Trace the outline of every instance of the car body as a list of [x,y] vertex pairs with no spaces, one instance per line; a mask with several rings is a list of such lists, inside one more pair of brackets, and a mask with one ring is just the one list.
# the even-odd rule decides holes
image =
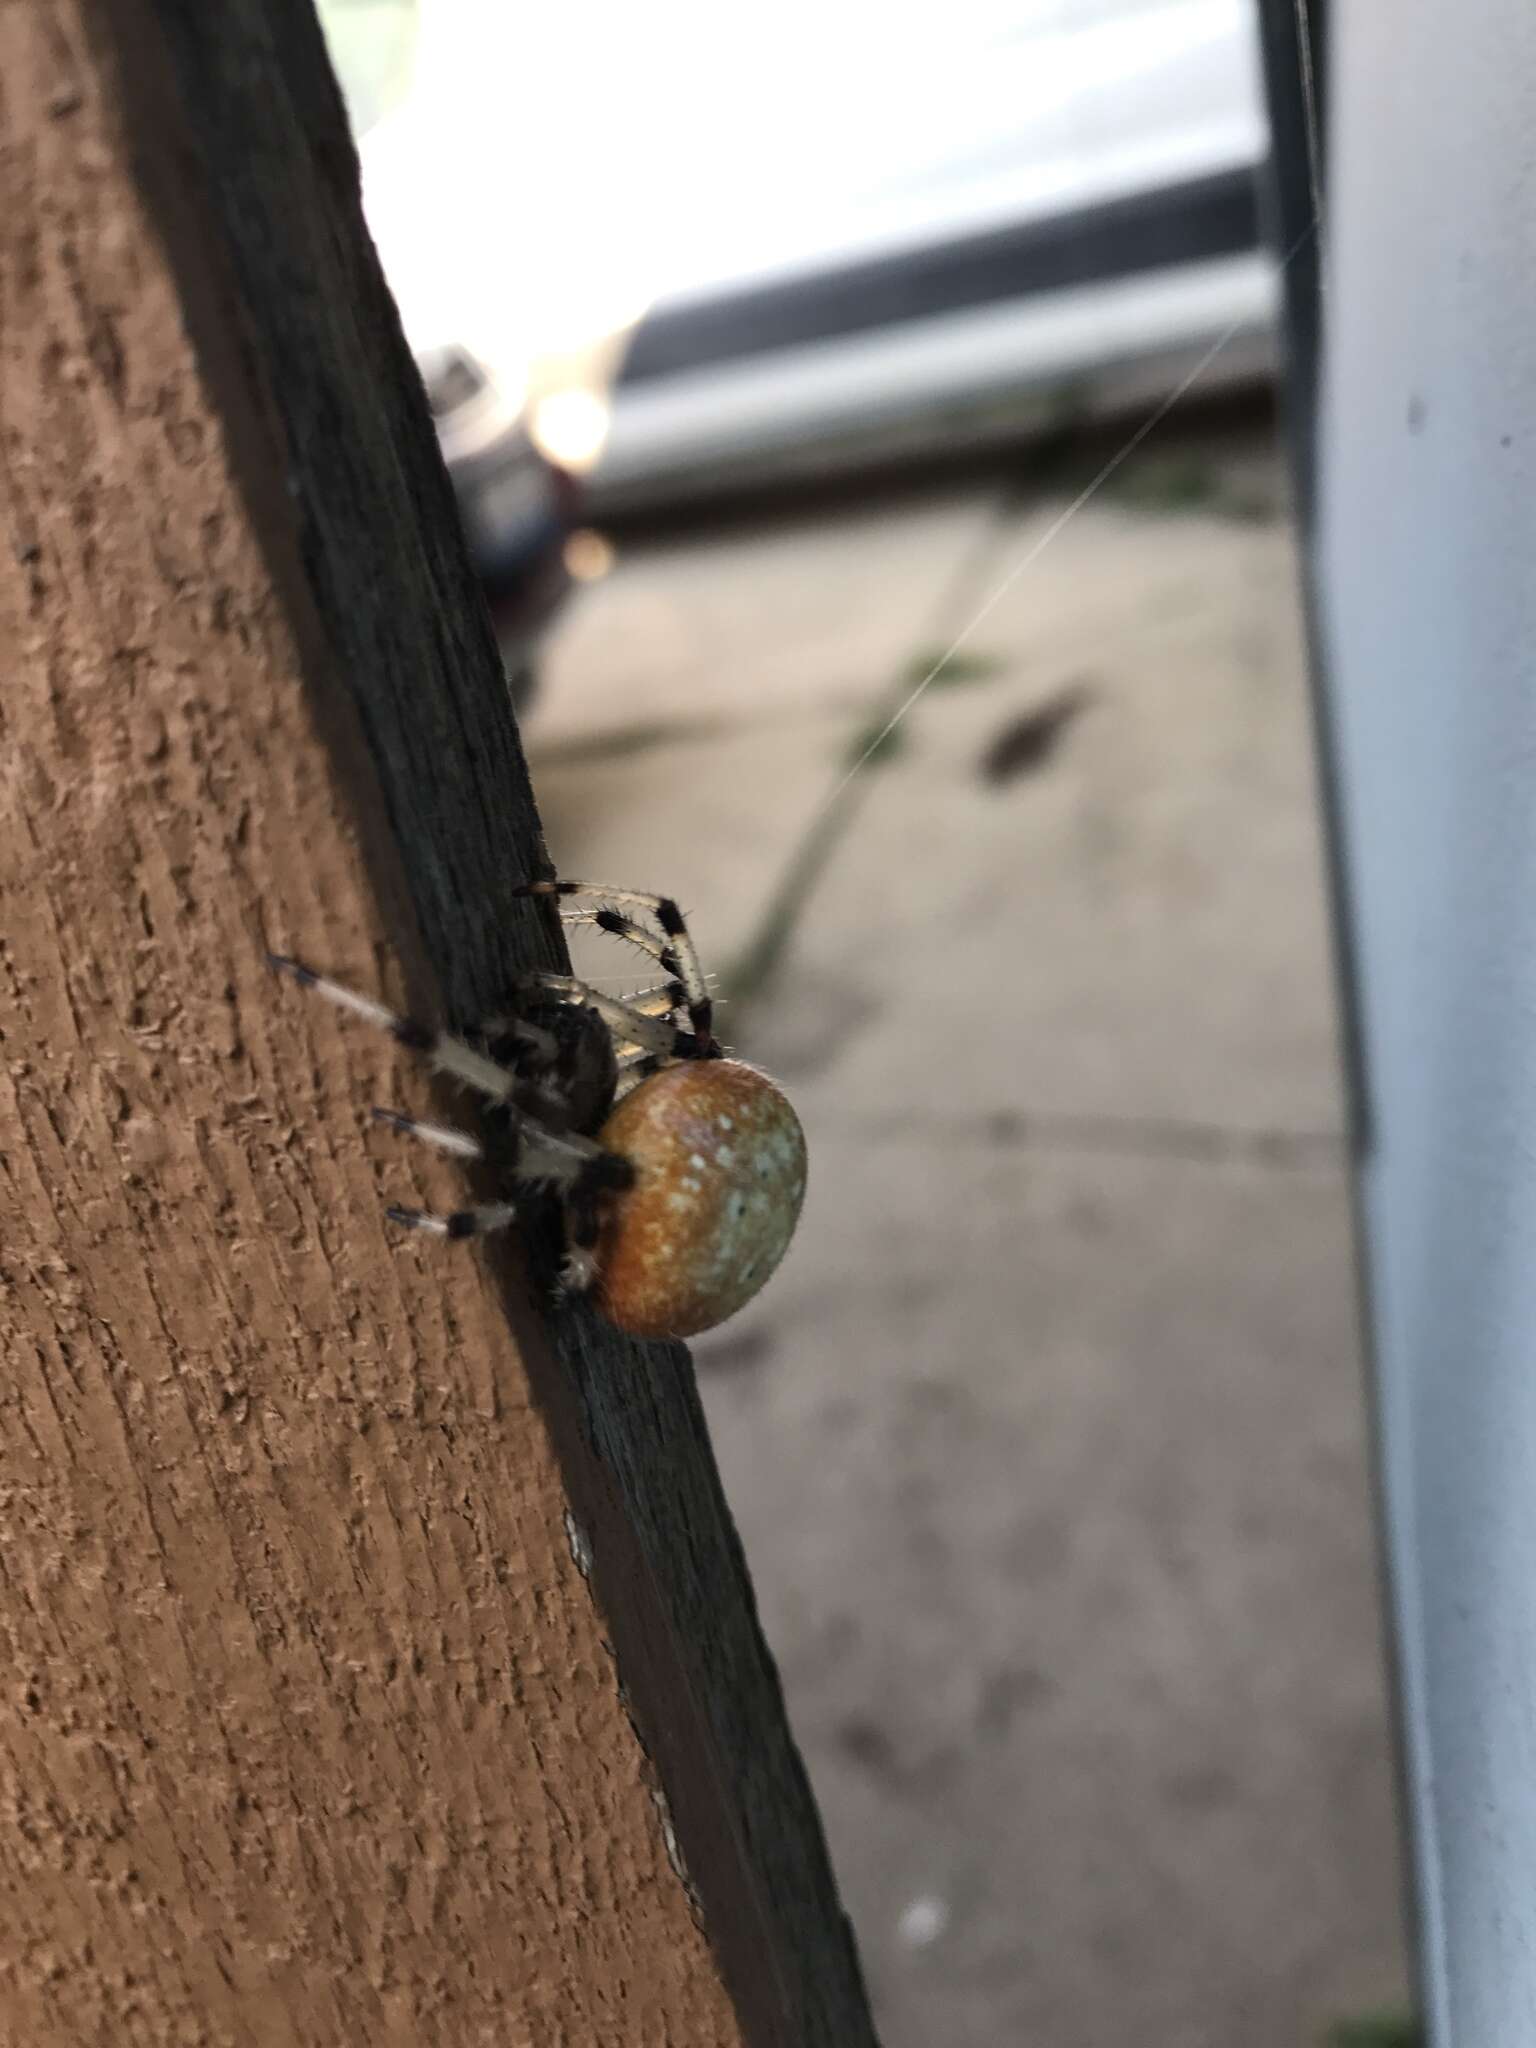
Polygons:
[[693,0],[516,11],[452,0],[327,0],[330,15],[411,16],[417,37],[407,89],[362,135],[365,205],[414,343],[462,349],[487,367],[547,458],[578,471],[594,518],[1059,426],[1066,420],[1153,405],[1197,369],[1203,381],[1266,378],[1274,368],[1278,268],[1260,238],[1258,184],[1268,154],[1254,0],[969,0],[940,17],[875,6],[875,0],[784,0],[767,35],[757,17]]
[[[883,104],[858,112],[857,151],[850,149],[848,107],[813,87],[775,117],[792,136],[797,161],[776,205],[752,196],[753,164],[769,162],[755,118],[745,118],[716,174],[728,183],[737,166],[742,230],[694,248],[694,273],[655,301],[635,329],[612,399],[611,431],[590,485],[594,507],[607,512],[784,477],[806,477],[1156,404],[1211,353],[1206,382],[1264,379],[1274,370],[1278,267],[1262,246],[1258,182],[1268,151],[1253,0],[974,0],[936,35],[933,20],[884,15],[867,81],[848,62],[847,104],[873,84]],[[824,70],[838,64],[837,36],[817,57]]]

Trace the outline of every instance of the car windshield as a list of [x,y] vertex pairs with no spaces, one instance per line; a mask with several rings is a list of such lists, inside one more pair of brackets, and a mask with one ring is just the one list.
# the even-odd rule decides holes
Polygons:
[[400,102],[408,88],[415,51],[419,11],[418,0],[320,0],[319,14],[329,50],[347,106],[354,135],[361,138]]

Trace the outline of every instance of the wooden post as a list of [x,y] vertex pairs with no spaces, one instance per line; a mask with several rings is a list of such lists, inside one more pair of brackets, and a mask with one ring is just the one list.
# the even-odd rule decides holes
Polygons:
[[559,959],[558,935],[511,890],[543,865],[536,815],[492,637],[464,557],[430,422],[359,214],[356,164],[309,0],[0,0],[0,1177],[0,1325],[0,2040],[26,2047],[597,2043],[852,2048],[874,2041],[857,1965],[707,1443],[685,1353],[623,1343],[588,1314],[536,1306],[540,1246],[460,1249],[391,1235],[383,1204],[448,1190],[434,1165],[364,1129],[370,1103],[425,1099],[408,1057],[271,977],[267,947],[293,950],[459,1023],[494,1009],[520,967]]

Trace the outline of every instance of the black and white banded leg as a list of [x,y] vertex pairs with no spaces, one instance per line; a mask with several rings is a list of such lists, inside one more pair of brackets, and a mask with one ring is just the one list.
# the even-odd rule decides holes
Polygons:
[[474,1136],[457,1128],[415,1118],[405,1113],[376,1106],[371,1113],[376,1121],[402,1133],[413,1136],[434,1148],[463,1159],[477,1161],[484,1158],[484,1148]]
[[[393,1204],[385,1212],[388,1219],[404,1227],[455,1239],[485,1234],[507,1227],[515,1220],[517,1211],[513,1204],[496,1203],[440,1214]],[[378,1107],[373,1110],[375,1120],[395,1130],[421,1140],[433,1148],[472,1162],[484,1158],[484,1148],[474,1136],[455,1128],[418,1119],[401,1112]]]
[[343,985],[292,957],[269,954],[269,965],[330,1002],[389,1034],[405,1047],[423,1056],[430,1066],[497,1102],[510,1101],[519,1088],[519,1076],[492,1060],[465,1041],[429,1027]]
[[[439,1214],[396,1205],[385,1210],[388,1219],[406,1228],[425,1231],[453,1239],[489,1234],[510,1225],[517,1218],[515,1204],[495,1203]],[[376,1107],[373,1112],[375,1120],[451,1155],[472,1161],[484,1158],[484,1148],[471,1134],[446,1126],[418,1119],[400,1112]]]
[[[596,1141],[575,1132],[547,1129],[534,1120],[519,1116],[514,1108],[494,1154],[497,1166],[520,1181],[548,1185],[562,1192],[583,1183],[606,1191],[629,1185],[630,1175],[625,1163],[605,1151]],[[434,1148],[468,1160],[484,1160],[488,1155],[485,1147],[469,1133],[378,1106],[372,1111],[375,1120],[401,1133],[419,1139]]]
[[[566,1106],[558,1093],[490,1058],[471,1043],[407,1017],[292,958],[269,954],[269,964],[330,1002],[391,1035],[400,1044],[423,1057],[431,1069],[528,1118],[547,1120],[559,1127],[566,1122]],[[496,1027],[504,1032],[515,1033],[529,1045],[536,1073],[542,1073],[559,1056],[553,1036],[539,1027],[504,1018]]]
[[688,991],[681,978],[681,965],[678,954],[671,942],[615,909],[603,907],[594,909],[565,909],[560,912],[561,921],[566,927],[585,926],[601,930],[631,945],[659,964],[672,979],[656,992],[665,995],[668,1010],[687,1009],[689,1000]]
[[[498,1166],[515,1179],[556,1188],[582,1225],[564,1277],[568,1289],[591,1286],[601,1196],[632,1186],[633,1168],[589,1138],[565,1128],[565,1107],[558,1096],[491,1060],[469,1044],[410,1019],[287,956],[270,955],[271,964],[341,1008],[380,1028],[442,1072],[477,1090],[506,1113],[509,1127],[495,1153]],[[496,1201],[442,1214],[392,1205],[385,1214],[400,1226],[457,1239],[484,1235],[504,1229],[517,1220],[516,1204]],[[375,1108],[375,1119],[436,1149],[470,1162],[487,1158],[486,1147],[472,1133],[389,1109]],[[552,1035],[530,1026],[524,1035],[538,1058],[558,1050]],[[640,1023],[656,1022],[635,1012]]]
[[682,985],[684,1002],[694,1034],[705,1048],[711,1044],[713,1005],[699,958],[678,904],[668,897],[594,883],[573,881],[538,881],[524,886],[515,893],[563,898],[586,897],[613,907],[615,913],[629,908],[653,916],[665,940],[659,949],[652,935],[631,920],[617,915],[605,918],[601,911],[576,913],[576,920],[591,922],[650,951]]
[[541,972],[532,978],[534,986],[566,1001],[579,1002],[598,1012],[617,1042],[660,1057],[674,1056],[694,1041],[694,1033],[683,1033],[667,1014],[650,1012],[604,992],[577,977]]
[[387,1219],[404,1228],[432,1233],[451,1239],[462,1239],[490,1234],[509,1227],[518,1217],[515,1205],[497,1202],[440,1214],[396,1205],[389,1206],[385,1212]]
[[[567,1290],[582,1291],[591,1286],[595,1270],[593,1257],[600,1221],[600,1197],[631,1186],[634,1172],[628,1163],[577,1134],[546,1131],[533,1124],[514,1124],[510,1137],[510,1153],[498,1161],[516,1179],[552,1185],[563,1195],[571,1222],[572,1248],[561,1279]],[[509,1226],[518,1216],[516,1205],[504,1202],[480,1205],[441,1214],[396,1205],[385,1211],[389,1219],[404,1227],[457,1239],[489,1234]],[[376,1121],[462,1159],[483,1160],[486,1150],[471,1134],[384,1108],[373,1110]]]

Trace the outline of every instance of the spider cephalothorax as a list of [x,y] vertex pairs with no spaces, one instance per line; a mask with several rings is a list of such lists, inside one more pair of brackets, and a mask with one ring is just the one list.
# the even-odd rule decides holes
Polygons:
[[648,953],[669,979],[633,1000],[616,999],[571,976],[530,976],[509,1012],[486,1023],[473,1043],[418,1024],[283,955],[272,964],[339,1005],[379,1026],[485,1100],[480,1135],[381,1109],[377,1118],[461,1158],[486,1162],[507,1198],[440,1216],[396,1207],[387,1213],[400,1224],[457,1238],[487,1234],[515,1221],[518,1186],[555,1188],[564,1206],[568,1246],[564,1282],[571,1291],[592,1291],[612,1323],[639,1336],[690,1336],[723,1322],[757,1292],[783,1257],[798,1218],[807,1172],[803,1133],[792,1106],[766,1075],[726,1055],[714,1036],[711,999],[682,915],[672,900],[593,884],[542,882],[521,894],[586,898],[602,907],[564,911],[565,921],[592,923]]

